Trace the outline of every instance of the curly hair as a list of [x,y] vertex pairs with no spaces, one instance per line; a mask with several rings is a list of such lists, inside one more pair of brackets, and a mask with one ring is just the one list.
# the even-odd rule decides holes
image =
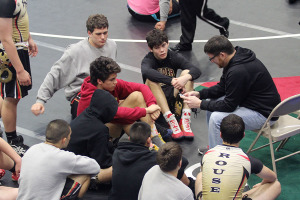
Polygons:
[[153,47],[158,46],[159,46],[165,42],[168,43],[168,38],[166,34],[162,31],[158,29],[154,29],[154,30],[149,31],[146,36],[147,43],[150,48],[153,49]]
[[86,25],[87,31],[93,32],[95,28],[100,29],[104,28],[108,28],[109,26],[108,20],[107,19],[104,15],[100,14],[96,14],[94,15],[90,15],[86,22]]
[[93,85],[97,86],[97,79],[99,79],[103,82],[108,79],[108,77],[112,74],[121,72],[121,68],[120,67],[113,59],[107,57],[101,56],[98,58],[90,64],[90,80]]

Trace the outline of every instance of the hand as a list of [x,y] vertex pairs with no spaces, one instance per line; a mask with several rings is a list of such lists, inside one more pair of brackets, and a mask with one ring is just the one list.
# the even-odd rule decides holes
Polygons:
[[156,115],[157,117],[159,116],[158,113],[159,111],[160,113],[161,109],[157,104],[152,104],[152,105],[146,108],[144,109],[146,109],[146,113],[149,114],[150,114],[150,115],[153,120],[153,116],[155,119]]
[[38,48],[36,44],[33,40],[33,39],[30,38],[28,41],[29,47],[29,54],[31,57],[35,57],[36,56],[38,52]]
[[187,104],[189,107],[190,108],[200,108],[201,102],[202,102],[198,97],[194,96],[182,96],[184,97],[180,97],[184,99],[184,101],[183,102]]
[[19,82],[20,85],[25,86],[31,85],[31,78],[29,74],[26,70],[23,69],[22,71],[18,72],[17,73],[17,78]]
[[163,31],[165,30],[166,22],[167,21],[159,21],[161,22],[157,22],[155,26],[155,29],[159,29]]
[[175,87],[173,88],[179,89],[183,89],[188,81],[190,81],[184,76],[180,76],[182,77],[174,78],[172,79],[171,84]]
[[160,115],[160,110],[155,111],[154,113],[150,114],[151,119],[155,121],[157,118],[158,120],[158,118]]
[[189,97],[190,96],[194,96],[198,98],[200,98],[200,93],[197,91],[192,91],[184,93],[184,96]]
[[33,114],[37,116],[41,114],[43,114],[45,109],[44,110],[44,105],[41,103],[36,103],[32,105],[31,110]]
[[15,171],[17,176],[20,176],[21,164],[22,160],[20,156],[18,161],[17,159],[15,162],[16,163],[15,167]]

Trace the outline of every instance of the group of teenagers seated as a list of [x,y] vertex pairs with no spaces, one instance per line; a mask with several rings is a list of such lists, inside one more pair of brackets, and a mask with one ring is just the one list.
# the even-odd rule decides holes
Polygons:
[[[144,84],[117,79],[121,69],[116,60],[117,44],[108,37],[108,20],[103,14],[90,15],[86,23],[88,38],[68,47],[62,56],[52,67],[39,89],[36,102],[31,108],[32,113],[37,116],[45,112],[45,103],[60,89],[64,88],[66,97],[71,106],[72,122],[68,123],[59,119],[51,121],[46,128],[46,141],[32,146],[25,153],[22,158],[0,137],[0,168],[12,171],[18,176],[19,188],[0,187],[0,199],[80,199],[88,189],[91,180],[98,184],[111,182],[112,187],[108,199],[134,200],[161,199],[167,200],[210,199],[265,199],[275,199],[281,193],[281,187],[274,172],[262,164],[262,162],[244,153],[238,146],[246,131],[256,129],[262,125],[271,111],[281,100],[271,76],[265,66],[256,58],[255,53],[248,49],[240,47],[234,47],[228,39],[222,35],[213,37],[205,44],[204,51],[212,62],[224,71],[218,85],[199,91],[194,91],[193,81],[202,75],[200,70],[182,55],[169,49],[168,37],[162,30],[156,29],[149,31],[145,37],[150,51],[141,62],[142,77]],[[187,177],[184,171],[188,164],[188,160],[182,156],[183,152],[177,141],[185,139],[191,140],[195,137],[191,127],[191,108],[199,108],[207,111],[209,147],[201,162],[201,171],[195,180],[191,177]],[[250,190],[243,193],[247,180],[252,173],[262,178],[262,182],[256,185]]]

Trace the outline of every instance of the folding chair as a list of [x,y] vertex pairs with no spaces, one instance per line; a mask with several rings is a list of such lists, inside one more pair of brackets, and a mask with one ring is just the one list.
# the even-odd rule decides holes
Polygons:
[[[275,159],[273,144],[278,142],[283,141],[281,147],[286,143],[288,138],[297,134],[300,133],[300,120],[289,115],[287,115],[300,109],[300,94],[297,95],[293,96],[286,99],[280,103],[274,108],[264,124],[260,130],[255,130],[254,132],[258,133],[258,134],[248,149],[247,153],[249,153],[267,146],[269,145],[270,147],[271,158],[272,160],[273,171],[277,174],[275,161],[276,162],[296,154],[300,153],[300,151],[295,152],[285,156]],[[269,143],[261,146],[254,149],[253,148],[260,136],[263,136],[269,139]],[[270,120],[274,117],[280,117],[271,127],[270,124]]]

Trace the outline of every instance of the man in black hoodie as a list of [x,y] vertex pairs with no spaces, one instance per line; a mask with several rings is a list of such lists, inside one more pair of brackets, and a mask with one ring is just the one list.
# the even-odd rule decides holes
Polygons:
[[109,129],[105,125],[105,123],[110,122],[114,117],[116,113],[118,108],[118,104],[116,100],[108,91],[96,89],[92,97],[90,104],[88,108],[82,112],[83,113],[73,120],[70,125],[72,130],[72,136],[68,145],[67,150],[73,152],[77,155],[87,156],[96,160],[100,166],[101,169],[99,173],[96,178],[99,183],[107,182],[111,180],[112,176],[112,155],[109,149]]
[[[184,94],[184,101],[192,108],[199,108],[203,110],[207,110],[207,116],[209,139],[209,147],[212,148],[217,145],[222,144],[222,140],[220,136],[220,124],[223,118],[232,113],[241,117],[245,123],[245,130],[253,130],[261,128],[274,107],[281,101],[280,96],[270,74],[262,62],[258,59],[253,51],[238,46],[234,48],[230,41],[225,36],[214,36],[205,44],[204,51],[209,57],[210,61],[218,65],[223,71],[220,81],[217,85],[204,89],[199,92],[194,91]],[[277,118],[272,120],[274,123]]]
[[[117,148],[114,152],[113,157],[113,169],[112,186],[111,193],[108,200],[116,200],[120,199],[125,200],[133,200],[138,198],[139,189],[140,189],[142,182],[144,176],[149,169],[155,165],[157,165],[156,157],[157,151],[150,151],[149,147],[151,143],[151,137],[150,139],[151,130],[150,126],[144,122],[137,122],[132,125],[130,130],[129,137],[130,142],[120,142]],[[182,165],[178,173],[177,178],[190,187],[194,192],[194,180],[188,177],[184,174],[184,170],[188,163],[187,159],[183,158],[182,161]]]

